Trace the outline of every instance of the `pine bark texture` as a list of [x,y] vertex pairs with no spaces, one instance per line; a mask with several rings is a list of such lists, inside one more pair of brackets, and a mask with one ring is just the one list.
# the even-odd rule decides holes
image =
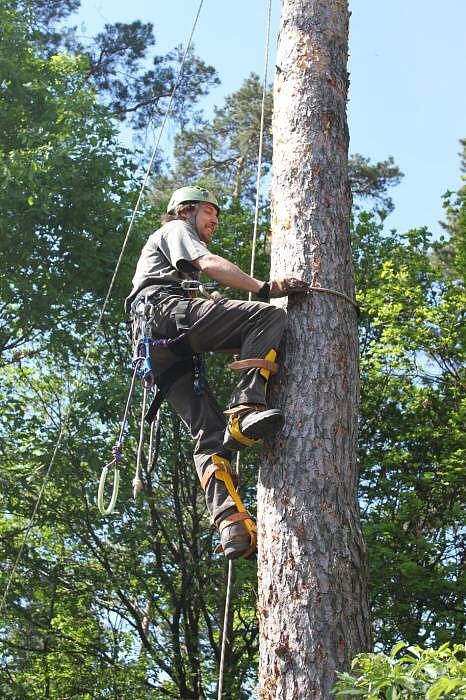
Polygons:
[[[274,403],[283,409],[286,419],[283,431],[265,448],[258,486],[260,665],[258,696],[263,700],[331,699],[336,670],[346,670],[355,654],[370,647],[366,552],[361,530],[357,497],[356,439],[359,389],[357,322],[356,310],[348,302],[328,294],[316,293],[289,300],[286,338],[281,349],[281,371],[274,392]],[[283,0],[274,89],[272,209],[272,278],[291,274],[317,286],[328,287],[354,298],[349,232],[351,200],[347,169],[349,139],[346,119],[348,30],[349,11],[346,0]]]

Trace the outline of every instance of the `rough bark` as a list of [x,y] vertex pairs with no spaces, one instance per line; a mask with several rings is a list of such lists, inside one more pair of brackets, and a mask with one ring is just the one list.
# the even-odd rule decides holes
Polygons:
[[[357,499],[356,447],[358,395],[358,349],[356,312],[350,303],[329,294],[315,293],[288,302],[288,328],[281,354],[281,374],[273,396],[286,415],[284,430],[265,450],[258,487],[260,662],[260,699],[306,700],[332,697],[335,670],[347,669],[355,654],[369,647],[366,552],[361,531]],[[290,273],[315,285],[354,295],[349,234],[351,199],[347,173],[348,133],[346,118],[348,24],[349,14],[346,0],[283,0],[274,89],[272,212],[272,277]]]

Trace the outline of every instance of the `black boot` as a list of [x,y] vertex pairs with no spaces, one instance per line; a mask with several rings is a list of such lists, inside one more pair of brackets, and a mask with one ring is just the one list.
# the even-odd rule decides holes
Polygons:
[[225,433],[224,442],[224,447],[233,450],[239,450],[246,446],[250,446],[259,442],[264,438],[276,434],[283,424],[284,420],[283,414],[277,409],[269,409],[264,405],[241,405],[229,410],[225,412],[230,415]]
[[[250,559],[255,557],[256,553],[257,533],[254,521],[248,513],[240,513],[234,507],[226,511],[222,515],[218,527],[220,534],[221,545],[219,549],[224,552],[227,559],[233,560],[242,557]],[[251,521],[252,527],[252,532],[249,531],[245,523],[246,520]]]

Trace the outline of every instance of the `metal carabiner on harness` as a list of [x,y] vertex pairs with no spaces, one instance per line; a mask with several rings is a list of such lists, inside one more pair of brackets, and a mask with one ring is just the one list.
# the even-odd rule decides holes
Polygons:
[[143,388],[152,388],[155,384],[155,376],[152,367],[150,356],[150,351],[152,340],[149,336],[144,336],[138,347],[138,357],[144,358],[138,368],[138,374],[141,378]]
[[217,282],[213,282],[203,283],[198,280],[182,280],[180,284],[181,288],[188,291],[195,291],[202,287],[209,291],[217,289],[219,285]]
[[203,283],[198,280],[182,280],[180,285],[183,290],[188,291],[197,291],[204,296],[209,299],[216,301],[220,300],[222,296],[220,292],[216,291],[219,285],[217,282],[211,282]]

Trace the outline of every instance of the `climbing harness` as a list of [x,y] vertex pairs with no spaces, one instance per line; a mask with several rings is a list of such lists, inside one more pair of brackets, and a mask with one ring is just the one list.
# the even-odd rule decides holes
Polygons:
[[[102,515],[109,515],[114,511],[118,494],[120,478],[118,465],[122,457],[123,438],[137,376],[141,379],[143,394],[135,472],[132,483],[134,499],[143,491],[142,464],[144,449],[144,423],[148,422],[151,427],[151,437],[148,463],[151,469],[155,467],[156,451],[154,444],[154,437],[160,434],[160,408],[169,387],[177,378],[186,372],[186,363],[181,361],[168,370],[167,377],[164,372],[156,379],[151,357],[156,356],[157,349],[181,346],[180,356],[192,357],[194,392],[200,396],[204,393],[206,380],[205,361],[202,354],[194,353],[183,343],[190,331],[196,327],[197,323],[190,326],[186,318],[187,308],[196,291],[217,302],[222,299],[217,283],[202,283],[197,280],[183,280],[178,284],[152,286],[138,295],[131,306],[131,335],[133,346],[133,374],[117,441],[112,449],[113,460],[103,467],[99,483],[97,504]],[[154,301],[162,296],[169,296],[174,294],[182,296],[171,313],[176,326],[176,335],[168,338],[153,337]],[[111,498],[108,507],[104,506],[104,491],[106,481],[110,467],[113,467],[113,485]],[[148,397],[151,391],[154,395],[148,409]]]

